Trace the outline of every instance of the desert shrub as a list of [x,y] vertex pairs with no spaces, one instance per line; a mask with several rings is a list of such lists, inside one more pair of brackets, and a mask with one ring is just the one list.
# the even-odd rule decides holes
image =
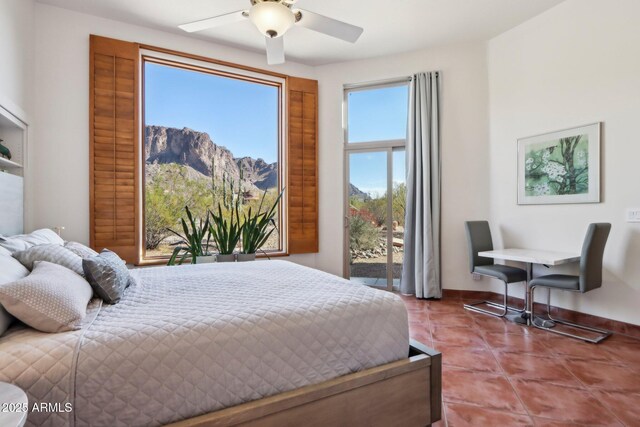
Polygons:
[[374,218],[375,222],[379,227],[385,224],[387,216],[387,199],[385,194],[384,196],[366,201],[364,207]]
[[355,210],[352,214],[353,215],[357,215],[361,218],[373,224],[377,224],[378,219],[377,219],[375,215],[366,208],[364,207],[359,210]]
[[353,195],[349,197],[349,205],[357,210],[360,209],[364,206],[365,202],[365,200],[361,197]]
[[351,257],[353,261],[357,256],[354,254],[359,251],[364,251],[374,249],[378,242],[378,231],[375,225],[370,221],[358,214],[351,216],[349,238]]
[[166,198],[164,190],[156,185],[148,185],[145,194],[145,203],[146,201],[145,216],[146,248],[150,250],[156,249],[168,236],[168,228],[173,225],[175,217],[169,210],[164,202]]
[[406,197],[407,191],[406,184],[402,183],[396,183],[393,188],[392,203],[393,217],[393,221],[397,221],[399,225],[404,225],[406,209]]
[[[255,213],[261,201],[262,193],[258,193],[253,199],[245,199],[241,194],[242,188],[239,183],[228,180],[224,177],[215,181],[208,177],[195,175],[182,165],[174,164],[157,164],[148,166],[145,187],[145,219],[146,249],[155,251],[170,235],[169,228],[180,228],[180,219],[184,213],[185,206],[187,205],[195,218],[206,218],[210,209],[217,212],[218,206],[222,206],[223,218],[230,220],[230,211],[227,207],[238,197],[242,198],[239,208],[240,217],[251,207]],[[277,198],[279,192],[275,188],[267,191],[262,208],[264,210],[271,209]],[[274,236],[275,243],[268,243],[273,247],[277,242],[277,236]],[[278,213],[274,219],[278,224]]]
[[146,248],[150,250],[156,249],[169,235],[168,228],[174,228],[178,225],[184,211],[185,206],[189,206],[195,217],[205,217],[208,209],[212,204],[212,195],[205,180],[188,179],[186,167],[174,164],[164,164],[156,165],[151,175],[147,175],[147,181],[145,187],[145,222]]

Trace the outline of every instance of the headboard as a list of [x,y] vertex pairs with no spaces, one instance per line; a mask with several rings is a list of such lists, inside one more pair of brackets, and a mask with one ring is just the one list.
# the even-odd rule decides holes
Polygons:
[[19,176],[10,174],[5,172],[0,172],[0,234],[8,236],[23,233],[23,220],[24,216],[23,207],[23,191],[23,178]]

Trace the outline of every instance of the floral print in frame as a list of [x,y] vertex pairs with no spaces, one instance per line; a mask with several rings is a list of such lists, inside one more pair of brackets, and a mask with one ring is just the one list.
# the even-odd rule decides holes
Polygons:
[[518,204],[594,203],[600,201],[599,187],[600,131],[600,123],[524,138],[518,140]]

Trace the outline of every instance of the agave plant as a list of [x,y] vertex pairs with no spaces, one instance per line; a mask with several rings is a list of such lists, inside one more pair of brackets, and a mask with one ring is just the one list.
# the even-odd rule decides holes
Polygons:
[[[263,205],[267,191],[264,192],[259,206],[255,215],[250,207],[244,217],[244,222],[242,228],[242,248],[241,253],[246,254],[254,254],[261,249],[271,235],[277,228],[274,218],[278,204],[283,194],[284,188],[279,194],[270,210],[262,211]],[[274,226],[269,230],[270,225]]]
[[[240,169],[240,178],[237,183],[225,172],[223,172],[221,186],[217,186],[215,180],[212,180],[212,191],[217,202],[217,213],[215,207],[209,211],[210,223],[209,228],[209,232],[218,249],[219,255],[232,255],[241,238],[242,226],[240,220],[240,208],[244,201],[242,183],[243,173]],[[212,160],[212,177],[214,174],[214,164]]]
[[183,217],[181,220],[183,235],[171,229],[167,230],[177,236],[182,240],[180,246],[175,247],[167,265],[182,264],[189,257],[191,257],[191,262],[195,264],[197,257],[209,255],[209,247],[211,236],[209,215],[204,219],[195,220],[188,206],[185,207],[188,223]]
[[233,253],[241,237],[242,227],[240,224],[238,202],[235,202],[229,211],[231,213],[229,219],[226,219],[220,206],[219,205],[217,213],[209,211],[210,219],[209,232],[221,255],[228,255]]

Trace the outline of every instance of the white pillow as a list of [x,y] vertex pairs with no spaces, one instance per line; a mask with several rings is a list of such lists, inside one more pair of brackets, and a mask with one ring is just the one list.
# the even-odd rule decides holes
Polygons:
[[11,256],[4,255],[0,255],[0,285],[6,283],[12,282],[21,279],[29,274],[29,270],[16,259]]
[[64,267],[44,261],[36,262],[32,273],[17,281],[0,285],[0,301],[7,311],[26,324],[38,330],[45,332],[60,332],[80,329],[82,321],[86,315],[86,309],[93,293],[91,286],[84,278]]
[[12,236],[4,236],[0,235],[0,245],[12,253],[25,250],[37,245],[48,244],[53,244],[64,245],[64,240],[56,233],[52,230],[48,229],[40,229],[27,234]]
[[[5,255],[3,247],[1,252],[0,250],[0,285],[17,281],[27,276],[29,272],[21,263],[9,255]],[[0,305],[0,336],[7,330],[14,318]]]

